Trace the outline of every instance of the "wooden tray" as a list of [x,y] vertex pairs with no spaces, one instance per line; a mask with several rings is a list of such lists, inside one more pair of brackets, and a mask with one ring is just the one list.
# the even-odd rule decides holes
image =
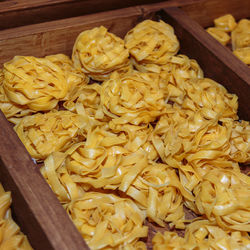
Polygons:
[[[239,107],[241,119],[249,119],[248,98],[250,93],[249,76],[242,68],[237,66],[238,60],[232,60],[229,65],[222,59],[225,55],[224,47],[218,47],[214,40],[209,37],[199,24],[193,21],[181,10],[175,7],[156,12],[157,6],[145,6],[143,7],[134,7],[78,17],[21,27],[0,31],[0,68],[4,62],[9,60],[16,55],[31,55],[39,57],[59,53],[71,54],[72,47],[76,37],[81,31],[101,25],[105,26],[112,32],[121,37],[125,35],[128,30],[135,26],[138,22],[148,18],[162,19],[173,26],[181,44],[181,52],[198,61],[204,71],[205,75],[214,79],[226,86],[229,91],[239,95]],[[0,113],[0,180],[6,190],[12,191],[13,199],[13,204],[12,208],[16,221],[27,235],[33,247],[39,250],[55,249],[59,250],[70,249],[88,249],[86,245],[60,204],[41,175],[37,167],[32,161],[26,150],[5,118]],[[151,250],[150,240],[156,228],[150,225],[150,230],[148,246]]]

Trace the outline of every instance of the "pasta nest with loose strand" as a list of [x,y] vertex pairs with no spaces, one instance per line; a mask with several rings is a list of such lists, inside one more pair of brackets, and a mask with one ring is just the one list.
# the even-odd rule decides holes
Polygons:
[[170,227],[173,227],[181,229],[185,228],[184,221],[183,200],[183,196],[185,196],[187,200],[193,201],[194,197],[188,192],[184,189],[180,182],[175,170],[167,165],[153,162],[149,162],[148,166],[142,170],[127,191],[126,194],[134,199],[135,202],[141,207],[147,211],[147,217],[159,225],[165,227],[165,222],[169,223]]
[[21,117],[32,114],[34,111],[31,110],[26,106],[19,105],[14,103],[9,100],[5,93],[3,86],[3,82],[4,76],[3,71],[4,70],[0,69],[0,109],[8,120],[9,121],[15,124],[17,124],[19,121]]
[[64,74],[62,70],[59,66],[47,59],[43,58],[37,58],[29,56],[16,56],[10,61],[5,63],[3,71],[4,73],[4,77],[3,86],[6,94],[9,100],[16,104],[23,105],[27,105],[29,109],[36,111],[47,111],[57,107],[58,101],[63,99],[66,95],[68,90],[67,82]]
[[[181,99],[179,99],[177,93],[174,99],[170,98],[169,99],[177,102],[184,110],[189,109],[195,112],[201,109],[203,116],[207,119],[232,118],[237,121],[238,117],[237,115],[238,103],[238,97],[234,94],[228,93],[226,89],[220,84],[208,78],[201,79],[187,79],[183,85],[183,88],[186,95],[180,94]],[[171,96],[171,89],[169,92]],[[181,100],[178,103],[177,100]]]
[[12,219],[10,206],[12,202],[11,196],[11,192],[5,192],[3,188],[1,182],[0,185],[0,237],[0,249],[14,249],[27,250],[31,250],[33,249],[30,244],[27,238],[20,230],[19,226]]
[[179,48],[179,42],[174,33],[174,29],[168,24],[162,21],[157,22],[150,20],[146,20],[136,25],[132,30],[127,33],[124,39],[126,48],[128,49],[131,56],[135,59],[137,63],[153,63],[161,65],[167,63],[170,57],[174,55],[178,52]]
[[46,158],[50,153],[58,151],[64,151],[72,145],[80,140],[84,140],[87,134],[87,130],[91,127],[88,117],[81,116],[73,113],[69,111],[57,111],[55,110],[44,114],[38,113],[34,115],[24,117],[14,128],[17,134],[26,148],[30,155],[37,160],[42,160]]
[[68,87],[68,91],[66,95],[63,100],[70,100],[75,98],[78,94],[82,87],[88,84],[89,80],[89,78],[81,71],[75,68],[71,59],[67,56],[63,54],[55,54],[57,55],[52,55],[44,57],[60,67],[64,73]]
[[121,77],[116,72],[111,75],[110,80],[106,81],[102,84],[101,100],[101,104],[103,107],[104,113],[112,118],[111,123],[118,124],[127,124],[127,123],[135,125],[146,124],[152,122],[165,112],[166,106],[163,96],[159,88],[159,76],[155,74],[142,73],[138,72],[127,76]]
[[119,70],[121,74],[132,71],[132,67],[129,60],[129,53],[125,46],[124,41],[120,38],[113,34],[108,32],[106,28],[102,26],[95,28],[91,30],[87,30],[80,33],[76,40],[73,48],[72,59],[76,68],[81,70],[93,79],[102,81],[109,78],[110,74],[114,71]]
[[159,232],[154,236],[152,241],[154,250],[169,249],[183,250],[196,249],[243,249],[247,249],[250,244],[250,240],[249,235],[245,232],[230,231],[230,230],[225,231],[219,227],[216,223],[203,219],[198,219],[193,222],[187,226],[184,237],[180,237],[176,232],[172,232],[166,231],[163,234]]
[[[146,237],[148,233],[148,227],[143,225],[145,217],[145,212],[139,209],[133,201],[129,199],[120,197],[115,195],[95,192],[87,192],[80,198],[71,202],[65,206],[66,210],[74,223],[90,248],[91,249],[124,249],[131,244],[134,245],[136,241],[140,238]],[[146,247],[141,241],[140,245]]]
[[107,122],[111,120],[111,118],[106,115],[103,111],[101,104],[101,97],[100,97],[102,89],[102,85],[95,83],[83,86],[82,88],[75,97],[63,103],[64,108],[72,112],[82,115],[86,115],[90,117],[99,122]]
[[204,176],[202,181],[195,187],[193,191],[195,198],[195,202],[193,203],[186,204],[188,207],[198,214],[204,215],[211,221],[216,221],[219,227],[225,230],[250,231],[250,227],[249,223],[250,219],[250,208],[249,204],[250,188],[250,177],[238,171],[234,171],[226,169],[213,169]]

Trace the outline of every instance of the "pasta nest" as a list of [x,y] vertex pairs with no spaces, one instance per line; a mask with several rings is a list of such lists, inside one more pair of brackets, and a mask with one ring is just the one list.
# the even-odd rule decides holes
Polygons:
[[113,34],[108,32],[106,28],[102,26],[90,30],[87,30],[80,33],[75,42],[73,49],[72,59],[76,68],[81,70],[95,80],[104,80],[109,78],[110,73],[116,70],[121,70],[121,72],[128,71],[132,70],[129,60],[129,51],[125,48],[124,41],[120,38]]
[[[237,121],[238,117],[237,115],[238,103],[238,97],[234,94],[228,93],[226,89],[220,84],[208,78],[201,79],[191,79],[187,80],[184,84],[185,96],[180,95],[180,102],[178,103],[184,110],[189,109],[195,112],[201,110],[202,114],[206,119],[210,119],[231,118]],[[176,100],[178,99],[178,95],[175,99]]]
[[204,219],[200,219],[195,221],[188,225],[185,234],[184,238],[179,236],[176,232],[165,231],[163,235],[159,232],[154,236],[152,241],[154,250],[158,250],[163,249],[167,247],[170,249],[184,249],[182,250],[196,249],[247,249],[250,243],[250,238],[246,232],[226,231],[222,230],[217,224]]
[[226,32],[230,32],[235,28],[237,24],[234,18],[231,14],[226,14],[228,15],[225,15],[215,19],[214,22],[214,23],[217,28]]
[[27,238],[20,230],[19,226],[12,220],[10,205],[11,207],[11,193],[9,192],[5,192],[3,188],[1,182],[0,184],[0,202],[1,206],[0,211],[0,222],[1,220],[0,227],[0,248],[3,249],[14,249],[27,250],[31,250],[33,249],[29,243],[28,239]]
[[16,124],[19,122],[20,118],[24,116],[29,115],[35,111],[30,110],[27,106],[25,106],[19,105],[12,102],[8,99],[5,93],[3,86],[3,80],[4,78],[3,71],[4,70],[0,69],[0,109],[4,114],[7,119],[11,122],[15,124]]
[[235,56],[236,56],[242,61],[246,64],[250,66],[250,45],[249,47],[239,48],[234,50],[233,52]]
[[144,168],[128,189],[126,193],[136,201],[139,205],[141,207],[147,211],[147,216],[152,220],[164,228],[165,222],[169,222],[170,227],[175,226],[175,228],[181,229],[185,228],[184,222],[183,199],[183,195],[187,199],[192,201],[194,198],[191,194],[184,189],[180,182],[175,170],[167,165],[153,162],[150,162],[147,167]]
[[241,48],[250,47],[250,20],[246,19],[245,19],[240,20],[240,21],[232,32],[231,34],[232,42],[232,46],[233,50],[235,50]]
[[23,118],[14,128],[19,137],[32,157],[38,160],[42,160],[46,158],[50,153],[57,151],[64,151],[68,148],[74,143],[78,142],[78,140],[83,139],[86,135],[88,133],[81,130],[88,129],[88,118],[72,113],[69,111],[53,111],[44,114],[38,113],[31,116],[27,116]]
[[149,229],[143,225],[145,217],[145,212],[141,211],[130,199],[121,198],[112,194],[99,193],[95,192],[87,192],[80,198],[69,203],[66,207],[67,212],[90,248],[93,249],[118,249],[118,247],[125,247],[130,245],[142,237],[146,237]]
[[127,33],[124,39],[125,41],[125,45],[132,57],[139,63],[153,63],[161,65],[167,63],[170,57],[174,55],[178,52],[179,48],[179,42],[174,33],[174,29],[168,24],[162,21],[157,22],[150,20],[145,20],[137,25],[131,30]]
[[16,104],[21,105],[27,105],[29,109],[36,111],[41,111],[50,110],[56,107],[58,101],[63,99],[66,96],[68,89],[67,83],[63,72],[60,67],[53,63],[49,60],[44,58],[40,58],[20,56],[15,56],[12,60],[4,64],[4,77],[3,86],[6,94],[9,100]]
[[112,123],[117,124],[125,124],[129,123],[135,125],[146,124],[153,121],[165,112],[166,106],[164,100],[163,95],[159,88],[159,76],[156,74],[151,74],[136,72],[133,74],[127,76],[121,77],[116,72],[111,75],[110,80],[104,82],[102,87],[101,98],[101,103],[103,107],[105,113],[112,118]]
[[107,122],[111,120],[111,118],[106,115],[103,111],[101,104],[101,97],[100,97],[102,89],[102,85],[96,83],[83,86],[80,91],[79,91],[75,97],[63,103],[64,108],[65,108],[70,111],[81,115],[86,115],[92,118],[96,121],[103,122]]
[[248,201],[250,194],[250,177],[241,173],[238,171],[227,170],[217,169],[213,169],[203,177],[203,181],[196,187],[195,187],[193,192],[195,196],[195,202],[194,211],[198,214],[203,214],[211,221],[215,221],[222,229],[229,230],[233,230],[244,231],[249,232],[250,230],[249,219],[250,221],[250,206]]
[[64,73],[68,87],[68,91],[64,99],[62,100],[70,100],[75,98],[80,90],[84,86],[89,83],[89,78],[81,71],[75,68],[71,59],[67,56],[63,54],[58,54],[54,55],[44,57],[60,67]]

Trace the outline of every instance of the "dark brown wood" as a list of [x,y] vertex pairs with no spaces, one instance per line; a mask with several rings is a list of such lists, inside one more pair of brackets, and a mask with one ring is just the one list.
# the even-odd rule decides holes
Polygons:
[[72,17],[88,14],[117,9],[138,5],[152,3],[163,2],[163,0],[125,0],[121,1],[113,0],[50,0],[37,0],[33,1],[27,0],[10,0],[8,1],[0,1],[0,30],[3,29],[38,23]]
[[232,14],[236,19],[237,20],[243,18],[249,18],[250,16],[250,1],[248,0],[223,0],[225,1],[219,0],[200,0],[193,3],[186,4],[181,7],[190,17],[204,27],[212,26],[213,24],[213,20],[218,17],[227,14]]
[[21,142],[8,122],[0,110],[0,122],[1,126],[0,133],[0,179],[5,189],[12,191],[12,198],[13,202],[12,207],[16,221],[20,226],[23,232],[28,235],[30,242],[34,249],[39,250],[48,250],[52,249],[65,250],[69,250],[88,249],[85,243],[75,227],[71,222],[70,219],[42,176],[37,166],[32,162],[31,158]]
[[226,87],[229,92],[237,94],[239,98],[239,115],[241,119],[250,120],[249,98],[250,94],[250,77],[249,68],[232,54],[229,49],[223,46],[212,37],[197,23],[189,17],[180,9],[175,7],[167,8],[159,14],[163,19],[175,28],[175,32],[181,44],[181,52],[197,60],[202,69],[204,70],[205,76],[210,78],[220,83]]
[[106,12],[61,20],[21,27],[0,31],[0,68],[3,63],[11,59],[16,55],[31,55],[39,57],[51,54],[62,53],[69,55],[71,55],[73,45],[77,36],[81,31],[102,25],[104,25],[114,33],[122,37],[125,35],[128,30],[135,26],[142,14],[141,7],[131,7],[129,8]]

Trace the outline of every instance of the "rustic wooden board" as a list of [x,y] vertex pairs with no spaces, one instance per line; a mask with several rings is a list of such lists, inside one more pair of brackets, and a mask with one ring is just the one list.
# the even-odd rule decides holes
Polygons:
[[[202,27],[188,17],[184,12],[177,8],[168,8],[155,14],[154,11],[166,6],[161,3],[156,5],[131,7],[124,9],[48,22],[0,31],[0,66],[15,55],[32,55],[40,57],[50,54],[63,53],[70,55],[75,38],[81,31],[101,25],[105,25],[112,32],[121,37],[138,22],[146,18],[160,18],[174,26],[177,35],[181,44],[181,52],[186,54],[190,57],[196,59],[204,70],[206,76],[216,80],[226,86],[230,92],[234,92],[239,96],[240,110],[240,118],[249,120],[248,98],[250,89],[249,85],[249,75],[245,70],[245,66],[229,56],[226,48],[220,46],[204,31]],[[41,175],[29,156],[24,147],[4,117],[0,113],[0,159],[0,178],[6,190],[11,190],[13,194],[13,209],[16,218],[22,229],[28,236],[35,249],[87,249],[81,237],[74,227],[72,223]],[[147,242],[148,248],[152,249],[151,239],[157,230],[166,230],[149,223],[150,232]],[[194,216],[191,212],[187,210],[187,216]],[[193,0],[190,5],[200,1]]]
[[55,20],[77,16],[111,10],[123,8],[137,5],[153,3],[162,2],[165,0],[122,0],[124,1],[108,0],[103,1],[101,0],[32,0],[34,1],[26,0],[10,0],[6,1],[0,1],[0,30],[3,29],[38,23]]
[[181,7],[191,18],[202,26],[205,27],[212,26],[213,24],[213,20],[218,17],[222,15],[228,14],[232,14],[237,20],[243,18],[249,18],[250,16],[250,1],[248,0],[223,0],[225,1],[217,0],[201,0],[193,3],[188,4],[184,5]]

